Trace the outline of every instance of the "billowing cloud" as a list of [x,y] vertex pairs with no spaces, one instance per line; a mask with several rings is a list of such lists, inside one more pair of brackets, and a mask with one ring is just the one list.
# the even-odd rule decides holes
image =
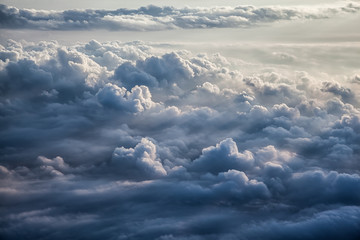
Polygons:
[[[360,8],[359,2],[351,1],[345,1],[340,4],[335,4],[327,6],[314,8],[300,7],[259,7],[249,6],[227,7],[193,8],[188,7],[179,9],[171,7],[159,7],[152,5],[135,9],[99,10],[81,10],[51,11],[27,9],[19,9],[15,7],[9,7],[5,5],[0,6],[1,15],[0,22],[0,27],[5,28],[25,28],[45,30],[73,30],[106,29],[114,31],[119,30],[145,31],[175,29],[182,28],[230,28],[246,27],[283,20],[310,19],[318,19],[331,17],[337,14],[342,14],[357,13]],[[287,57],[283,54],[275,54],[282,59]]]
[[126,91],[126,89],[122,88],[110,83],[108,83],[101,89],[99,91],[96,95],[99,102],[105,107],[113,108],[121,111],[140,112],[152,107],[157,104],[151,101],[151,94],[149,90],[146,86],[136,86],[131,89],[131,92]]
[[[66,47],[54,41],[34,43],[10,41],[0,48],[0,187],[1,223],[0,234],[4,239],[26,238],[59,239],[69,238],[110,239],[288,239],[296,238],[313,239],[325,238],[338,239],[345,234],[350,239],[358,239],[360,230],[359,189],[360,126],[359,93],[356,69],[334,76],[293,70],[290,66],[302,56],[286,58],[286,53],[275,52],[283,59],[280,66],[269,65],[266,58],[262,64],[228,59],[219,54],[195,54],[184,50],[173,51],[154,45],[141,42],[124,43],[91,41]],[[160,9],[145,8],[143,14],[158,17],[166,10],[171,13],[178,10],[172,8]],[[243,66],[256,65],[252,73]],[[15,18],[20,13],[12,9]],[[91,15],[97,11],[83,11]],[[273,55],[274,51],[269,49],[268,54]]]
[[112,164],[118,168],[121,173],[129,176],[130,177],[147,177],[145,176],[156,177],[165,176],[167,173],[162,165],[161,161],[157,158],[156,147],[149,139],[143,138],[140,143],[133,148],[127,149],[123,147],[117,148],[114,151],[112,159]]
[[200,171],[214,173],[222,172],[233,169],[243,170],[252,166],[254,159],[252,153],[246,150],[244,153],[239,153],[235,142],[231,139],[227,139],[222,141],[214,147],[206,148],[202,150],[202,154],[199,159],[194,160],[193,165],[193,169],[196,171]]

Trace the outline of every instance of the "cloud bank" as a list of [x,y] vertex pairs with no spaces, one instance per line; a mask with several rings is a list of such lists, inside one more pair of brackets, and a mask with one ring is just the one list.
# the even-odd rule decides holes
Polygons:
[[[241,65],[219,55],[194,54],[185,50],[168,52],[141,42],[126,43],[93,41],[66,47],[54,41],[35,43],[10,41],[0,48],[0,175],[1,235],[3,239],[27,238],[58,239],[320,239],[358,239],[360,231],[360,162],[360,123],[358,74],[348,73],[337,79],[316,77],[306,72],[291,72],[265,65],[252,74],[243,74]],[[146,7],[153,15],[160,14]]]
[[45,30],[80,30],[103,29],[114,31],[124,30],[137,31],[156,31],[172,29],[215,28],[241,28],[254,26],[278,21],[289,20],[300,20],[329,18],[336,15],[358,13],[360,9],[359,3],[354,1],[345,1],[333,5],[312,7],[265,7],[245,6],[231,7],[187,8],[160,7],[152,5],[135,9],[99,10],[75,10],[57,11],[26,9],[21,9],[4,5],[0,5],[0,27],[12,29],[24,29],[22,28]]

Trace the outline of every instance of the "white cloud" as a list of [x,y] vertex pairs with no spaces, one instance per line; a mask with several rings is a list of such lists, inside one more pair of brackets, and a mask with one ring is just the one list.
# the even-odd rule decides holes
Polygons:
[[125,30],[142,31],[161,30],[181,28],[230,28],[247,27],[265,23],[270,23],[275,21],[303,19],[318,19],[331,17],[338,14],[357,13],[360,8],[358,3],[354,1],[345,1],[340,4],[334,4],[323,7],[319,6],[305,7],[262,7],[248,6],[228,7],[192,8],[188,7],[184,8],[162,7],[150,6],[137,9],[93,10],[43,11],[31,9],[21,9],[1,5],[1,10],[3,17],[0,23],[0,27],[7,28],[26,28],[46,30],[106,29],[111,30]]
[[119,87],[116,85],[108,83],[96,94],[98,100],[103,106],[115,109],[122,111],[136,112],[140,112],[153,107],[157,105],[151,99],[151,94],[149,90],[146,86],[136,86],[131,89],[131,91],[128,91],[124,88]]

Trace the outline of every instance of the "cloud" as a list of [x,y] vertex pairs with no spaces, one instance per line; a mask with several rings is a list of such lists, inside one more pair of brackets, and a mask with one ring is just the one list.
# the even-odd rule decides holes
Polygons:
[[[0,48],[0,179],[0,203],[3,207],[0,233],[5,239],[24,238],[62,239],[66,238],[115,239],[286,239],[300,236],[305,239],[336,238],[342,234],[348,235],[350,239],[357,239],[359,230],[359,186],[360,120],[359,104],[354,98],[360,92],[352,71],[328,78],[328,74],[313,75],[307,72],[298,72],[282,66],[256,65],[256,71],[250,74],[243,70],[245,63],[226,58],[220,55],[194,54],[188,51],[169,51],[165,48],[141,42],[102,42],[93,41],[66,47],[56,42],[31,43],[10,41]],[[150,11],[154,16],[164,14],[156,8]],[[323,231],[334,225],[338,227]],[[275,51],[268,49],[270,55]]]
[[[295,201],[299,201],[300,204],[307,204],[305,199],[308,199],[308,203],[313,204],[317,202],[326,203],[339,203],[356,204],[360,200],[360,196],[352,191],[360,184],[360,180],[359,175],[340,174],[336,172],[331,172],[327,174],[321,171],[310,171],[299,174],[295,174],[289,182],[289,186],[294,192],[289,196]],[[302,191],[302,194],[298,194],[297,191]]]
[[229,170],[226,172],[220,173],[218,177],[223,182],[216,184],[215,188],[219,195],[226,194],[230,192],[234,193],[238,201],[248,198],[249,199],[263,198],[267,198],[271,195],[269,191],[264,183],[253,180],[249,180],[246,174],[242,172],[235,170]]
[[122,111],[136,112],[140,112],[153,107],[157,104],[151,101],[151,94],[146,86],[134,86],[129,93],[125,88],[121,88],[113,84],[109,83],[99,90],[99,91],[96,95],[99,102],[105,107],[113,108]]
[[143,85],[151,87],[156,87],[158,86],[158,82],[155,77],[141,70],[140,70],[134,66],[129,62],[126,62],[118,67],[115,71],[114,74],[114,78],[121,81],[121,83],[124,87],[128,89],[133,87],[137,85]]
[[[355,239],[359,236],[358,232],[359,226],[359,208],[354,206],[349,207],[342,207],[338,209],[330,210],[314,214],[310,217],[305,218],[295,222],[289,221],[267,221],[257,226],[252,224],[245,234],[249,237],[265,237],[269,239],[282,239],[293,238],[316,239],[320,238],[335,239],[343,238],[343,234],[346,234],[351,239]],[[329,228],[329,226],[336,226],[336,228]],[[349,224],[351,220],[352,224]]]
[[195,171],[215,173],[224,172],[232,169],[243,170],[251,167],[254,160],[251,152],[247,151],[243,153],[239,153],[235,142],[231,139],[227,139],[222,141],[214,147],[206,148],[202,150],[202,154],[199,158],[194,160],[192,168]]
[[312,9],[305,7],[259,7],[249,6],[227,7],[197,8],[192,8],[188,7],[179,9],[171,7],[159,7],[151,5],[137,9],[99,10],[81,10],[51,11],[27,9],[20,9],[3,5],[0,6],[1,16],[0,27],[5,28],[25,28],[45,30],[76,30],[105,29],[114,31],[123,30],[142,31],[163,30],[183,28],[187,29],[194,28],[231,28],[246,27],[283,20],[310,19],[319,19],[331,17],[338,14],[351,13],[355,13],[359,11],[359,4],[353,1],[351,2],[345,1],[340,4],[330,5],[326,7],[317,7]]
[[348,88],[341,87],[338,83],[324,82],[323,81],[323,86],[322,91],[327,92],[334,93],[332,94],[337,95],[341,97],[344,102],[348,102],[352,100],[353,100],[354,96],[350,89]]
[[140,143],[133,148],[127,149],[123,147],[117,148],[114,151],[112,159],[112,164],[117,167],[122,174],[125,174],[129,177],[143,177],[147,176],[152,177],[159,177],[167,175],[166,171],[162,165],[161,161],[157,158],[156,153],[156,146],[149,139],[143,138]]
[[198,69],[191,62],[182,58],[176,53],[169,53],[159,57],[152,56],[143,60],[136,60],[136,66],[132,66],[131,62],[126,62],[122,64],[115,70],[114,75],[114,79],[119,81],[125,88],[129,89],[137,85],[144,85],[152,88],[161,86],[162,87],[171,87],[173,84],[185,86],[187,80],[194,77],[195,73],[193,72]]
[[62,158],[58,156],[53,159],[49,159],[45,157],[39,155],[38,160],[41,166],[40,165],[40,169],[54,176],[63,175],[62,171],[63,172],[66,172],[70,167],[66,164]]

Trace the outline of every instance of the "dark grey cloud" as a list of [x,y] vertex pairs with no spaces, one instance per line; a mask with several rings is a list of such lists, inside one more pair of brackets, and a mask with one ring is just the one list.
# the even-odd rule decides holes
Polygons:
[[[343,13],[357,13],[360,8],[358,2],[350,2],[346,1],[339,5],[319,7],[315,11],[305,7],[259,7],[249,6],[227,7],[197,8],[190,8],[190,7],[178,9],[173,7],[158,7],[152,5],[135,9],[99,10],[80,10],[52,11],[25,9],[20,9],[3,5],[0,8],[0,27],[5,28],[26,28],[46,30],[83,30],[92,29],[123,30],[142,31],[161,30],[181,28],[230,28],[247,27],[260,24],[284,20],[309,19],[317,19],[326,18]],[[282,58],[286,55],[279,55]]]
[[[260,239],[264,237],[268,239],[284,239],[288,238],[301,239],[317,239],[321,238],[332,239],[340,239],[346,236],[350,239],[357,239],[359,236],[358,229],[359,231],[359,208],[354,206],[349,207],[344,207],[313,214],[309,216],[294,222],[284,220],[279,222],[273,221],[268,221],[256,226],[252,225],[246,231],[248,236],[256,239]],[[332,228],[328,226],[337,226]],[[247,237],[243,238],[247,240]]]
[[[327,81],[320,77],[303,72],[299,74],[265,66],[251,75],[241,74],[236,61],[231,63],[218,54],[211,56],[184,51],[168,52],[141,42],[124,43],[116,42],[101,43],[94,40],[88,43],[65,47],[55,42],[34,43],[9,41],[7,45],[0,47],[0,206],[0,236],[4,239],[65,239],[281,239],[358,238],[360,226],[359,196],[360,119],[359,104],[356,98],[359,91],[353,74],[338,79],[349,79],[340,83]],[[157,16],[164,13],[145,8]]]

